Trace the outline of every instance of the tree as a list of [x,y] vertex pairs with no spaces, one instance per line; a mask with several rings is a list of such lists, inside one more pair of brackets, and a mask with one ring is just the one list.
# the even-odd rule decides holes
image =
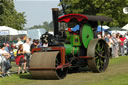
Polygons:
[[42,25],[33,25],[35,26],[28,28],[31,29],[43,28],[46,29],[48,31],[53,31],[53,22],[51,21],[50,23],[46,21],[42,23],[44,24]]
[[67,14],[72,13],[78,13],[88,15],[99,15],[108,16],[112,18],[113,18],[113,22],[109,25],[118,26],[124,26],[127,22],[128,24],[128,19],[127,21],[128,15],[124,14],[123,11],[122,11],[125,6],[128,6],[128,0],[122,0],[124,1],[120,0],[64,0],[59,4],[63,4],[65,6],[63,6],[65,10],[66,15]]
[[48,23],[46,20],[43,24],[43,28],[44,28],[48,31],[52,31],[53,29],[53,22]]
[[0,3],[0,11],[1,9],[0,14],[0,25],[3,26],[3,25],[11,27],[15,29],[19,30],[23,29],[24,25],[26,22],[25,16],[24,15],[25,13],[24,12],[20,13],[18,13],[15,9],[13,0],[1,0]]
[[28,29],[32,29],[43,28],[43,25],[35,25],[31,27]]

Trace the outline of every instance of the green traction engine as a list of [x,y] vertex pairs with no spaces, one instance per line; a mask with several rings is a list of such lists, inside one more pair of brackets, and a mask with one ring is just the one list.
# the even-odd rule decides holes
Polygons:
[[112,21],[112,19],[107,17],[101,16],[93,16],[78,14],[69,14],[62,16],[58,18],[58,10],[57,8],[53,8],[52,12],[53,12],[54,31],[54,35],[50,34],[47,32],[41,36],[41,41],[43,46],[39,48],[36,48],[32,49],[32,56],[30,62],[30,67],[29,69],[31,74],[33,78],[48,79],[63,79],[67,74],[68,73],[78,72],[82,69],[84,70],[85,68],[93,72],[99,72],[97,73],[103,72],[107,69],[110,55],[108,46],[106,42],[102,39],[100,39],[96,38],[95,33],[97,27],[99,22],[103,23],[104,21],[108,22]]

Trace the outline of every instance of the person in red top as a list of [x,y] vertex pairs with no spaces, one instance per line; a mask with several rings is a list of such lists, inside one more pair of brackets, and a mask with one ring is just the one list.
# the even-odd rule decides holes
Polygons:
[[120,48],[121,56],[124,56],[124,42],[126,38],[122,35],[120,35]]
[[23,68],[22,72],[23,74],[26,69],[26,61],[24,57],[24,53],[23,46],[21,43],[18,47],[19,47],[17,51],[17,56],[15,60],[16,61],[16,65],[18,65],[18,74],[20,74],[21,68],[23,63]]

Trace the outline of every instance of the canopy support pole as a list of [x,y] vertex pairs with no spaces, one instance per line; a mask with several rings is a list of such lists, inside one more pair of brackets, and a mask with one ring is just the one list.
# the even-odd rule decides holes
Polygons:
[[102,35],[103,28],[102,27],[104,22],[103,21],[99,22],[101,23],[101,36],[103,39],[103,33]]

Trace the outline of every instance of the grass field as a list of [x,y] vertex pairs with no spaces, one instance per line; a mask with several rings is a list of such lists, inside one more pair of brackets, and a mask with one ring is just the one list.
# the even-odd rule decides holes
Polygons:
[[28,74],[24,74],[20,75],[14,74],[9,77],[1,78],[0,79],[0,85],[128,85],[128,56],[120,56],[122,57],[110,59],[110,63],[108,69],[105,71],[107,72],[99,73],[85,72],[69,74],[64,79],[60,80],[34,80],[30,78],[32,77]]

